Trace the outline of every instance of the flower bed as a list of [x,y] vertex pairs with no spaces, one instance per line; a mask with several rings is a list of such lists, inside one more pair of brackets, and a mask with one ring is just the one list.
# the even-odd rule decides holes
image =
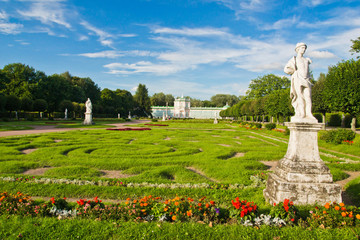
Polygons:
[[151,130],[151,128],[108,128],[105,130],[109,130],[122,131],[140,131]]
[[55,216],[59,219],[70,218],[80,218],[93,219],[99,221],[104,220],[141,221],[150,222],[148,221],[186,222],[190,221],[211,224],[217,224],[236,223],[248,226],[274,225],[280,227],[288,225],[297,225],[313,228],[317,227],[326,228],[331,227],[358,226],[360,223],[360,209],[352,206],[347,206],[342,203],[327,203],[322,206],[314,206],[309,212],[308,216],[300,216],[297,209],[289,199],[286,199],[282,202],[273,206],[268,214],[260,213],[258,206],[253,202],[237,199],[231,201],[231,204],[224,206],[217,203],[204,197],[200,199],[196,200],[189,197],[176,197],[172,199],[163,199],[159,197],[149,196],[135,199],[127,198],[123,204],[106,205],[96,197],[92,200],[80,199],[76,203],[71,203],[67,202],[66,198],[52,198],[47,202],[39,203],[35,202],[28,196],[19,192],[16,194],[11,194],[4,192],[0,194],[0,213],[3,215],[11,215],[47,217]]
[[82,185],[110,186],[118,186],[130,188],[148,187],[155,188],[164,188],[175,189],[179,188],[208,189],[242,189],[264,187],[266,181],[266,177],[265,173],[256,175],[250,176],[251,184],[247,186],[240,184],[230,184],[210,183],[212,184],[204,183],[193,184],[191,183],[151,183],[145,182],[139,183],[125,182],[116,180],[110,181],[104,180],[100,180],[96,181],[94,180],[68,179],[46,178],[32,176],[34,177],[0,177],[0,181],[9,182],[19,182],[39,184],[59,184]]

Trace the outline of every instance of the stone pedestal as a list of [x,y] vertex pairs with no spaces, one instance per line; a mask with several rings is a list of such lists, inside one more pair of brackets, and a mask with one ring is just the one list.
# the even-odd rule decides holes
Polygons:
[[83,123],[83,125],[93,125],[94,124],[92,120],[92,113],[85,113],[85,119]]
[[312,204],[317,203],[322,204],[331,201],[341,202],[341,187],[333,182],[332,176],[328,168],[321,159],[319,154],[317,136],[318,131],[323,128],[323,124],[315,123],[289,122],[285,124],[290,130],[290,135],[287,152],[283,159],[280,160],[274,172],[269,174],[266,188],[264,191],[264,197],[270,204],[281,202],[285,199],[289,199],[296,204]]

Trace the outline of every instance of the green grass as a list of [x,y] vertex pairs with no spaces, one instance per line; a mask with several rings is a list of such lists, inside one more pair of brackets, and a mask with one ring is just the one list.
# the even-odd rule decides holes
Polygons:
[[[147,126],[153,130],[147,131],[110,131],[103,129],[82,130],[34,135],[0,138],[0,176],[11,176],[20,177],[25,170],[43,167],[53,167],[45,172],[45,178],[57,178],[96,180],[111,180],[102,178],[101,170],[115,170],[130,176],[113,180],[129,183],[139,183],[146,182],[160,184],[169,184],[174,183],[185,184],[210,183],[251,185],[251,175],[267,172],[266,166],[259,161],[278,161],[286,154],[288,136],[276,131],[246,129],[227,122],[221,122],[215,125],[210,121],[180,121],[166,121],[169,126]],[[237,225],[209,227],[198,223],[168,224],[146,223],[134,223],[122,222],[116,223],[81,220],[32,219],[11,216],[4,224],[0,225],[0,238],[16,238],[20,232],[24,238],[35,239],[70,238],[94,238],[98,236],[102,239],[140,238],[211,239],[247,238],[271,239],[278,237],[282,238],[327,239],[351,239],[360,233],[360,229],[303,229],[299,227],[281,229],[277,228],[263,227],[259,229],[249,228]],[[123,200],[129,197],[141,197],[147,195],[171,198],[177,195],[198,198],[205,196],[222,204],[228,204],[236,197],[256,202],[263,209],[269,208],[262,195],[263,187],[242,189],[170,188],[105,186],[62,184],[39,184],[27,182],[10,182],[0,181],[0,190],[15,193],[19,191],[33,196],[54,197],[92,198],[97,196],[101,199],[118,199]],[[329,167],[336,181],[347,177],[346,171],[360,171],[360,156],[358,135],[353,146],[328,144],[320,140],[321,151],[328,155],[320,156]],[[347,192],[358,204],[360,199],[360,177],[347,184]],[[343,157],[359,163],[339,163]],[[113,122],[96,120],[100,127]],[[37,149],[29,154],[23,154],[23,149]],[[30,126],[22,122],[15,126]],[[73,127],[80,126],[81,122],[75,122]],[[241,157],[235,157],[237,153],[242,153]],[[60,123],[59,126],[70,127]],[[92,228],[91,232],[84,230]]]

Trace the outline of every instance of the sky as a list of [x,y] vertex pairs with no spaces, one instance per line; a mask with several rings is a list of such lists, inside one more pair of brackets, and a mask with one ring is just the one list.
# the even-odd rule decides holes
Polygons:
[[296,43],[303,42],[308,46],[305,56],[312,60],[311,70],[316,80],[321,72],[326,73],[329,66],[335,65],[340,61],[357,57],[349,52],[352,44],[351,40],[360,37],[360,0],[176,0],[0,0],[0,69],[8,64],[18,62],[28,65],[49,75],[69,71],[72,76],[89,77],[102,89],[124,89],[134,93],[139,83],[146,85],[150,95],[161,92],[177,97],[182,95],[205,100],[216,94],[245,95],[250,81],[267,74],[285,75],[283,69],[288,60],[296,54],[294,50]]

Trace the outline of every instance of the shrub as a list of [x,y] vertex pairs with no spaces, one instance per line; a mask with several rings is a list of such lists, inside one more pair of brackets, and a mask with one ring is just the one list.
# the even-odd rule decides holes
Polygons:
[[322,123],[322,115],[320,113],[316,113],[312,115],[317,119],[319,123]]
[[340,114],[336,113],[337,114],[331,114],[330,116],[328,125],[331,126],[341,126],[342,119]]
[[265,128],[268,130],[271,130],[276,128],[276,124],[274,123],[267,123],[269,124],[265,124]]
[[254,123],[255,127],[261,129],[262,128],[262,124],[260,123]]
[[350,114],[346,114],[345,116],[344,123],[344,127],[346,128],[350,128],[351,127],[352,117]]
[[158,122],[158,120],[156,119],[151,119],[151,122]]
[[288,136],[289,134],[290,136],[290,131],[288,127],[286,127],[284,133],[284,135]]
[[328,142],[336,144],[340,144],[344,141],[351,141],[355,138],[356,134],[356,133],[350,130],[346,129],[335,129],[337,130],[332,130],[324,132],[321,136],[320,139],[325,141]]

